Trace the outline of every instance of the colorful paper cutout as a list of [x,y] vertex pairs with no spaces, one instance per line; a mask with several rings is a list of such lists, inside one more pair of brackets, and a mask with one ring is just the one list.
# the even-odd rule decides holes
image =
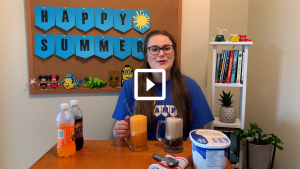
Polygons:
[[91,29],[95,26],[95,22],[94,18],[95,18],[94,8],[83,8],[77,7],[76,10],[76,26],[77,28],[86,32]]
[[76,55],[86,59],[87,58],[93,56],[95,52],[94,47],[94,36],[81,36],[79,35],[74,37],[76,37]]
[[231,37],[230,42],[239,42],[239,39],[237,34],[231,34]]
[[40,80],[40,84],[39,85],[42,91],[43,90],[47,90],[47,86],[49,86],[47,84],[48,76],[39,76],[38,79]]
[[51,35],[35,34],[35,55],[39,56],[40,57],[45,59],[50,56],[54,54],[54,35]]
[[144,48],[144,44],[145,38],[132,38],[132,56],[141,60],[144,59],[144,53],[143,55]]
[[49,77],[50,81],[50,85],[49,83],[51,89],[53,90],[54,89],[58,89],[59,85],[58,78],[59,80],[59,76],[57,75],[50,75]]
[[119,80],[119,72],[117,71],[109,71],[108,75],[109,79],[108,81],[110,82],[110,86],[113,88],[117,88],[115,87],[119,85],[117,83]]
[[37,84],[36,80],[34,79],[36,78],[34,78],[29,81],[31,82],[26,83],[26,86],[25,91],[29,86],[34,85],[34,90],[35,88],[35,84]]
[[220,28],[215,28],[218,29],[219,29],[219,33],[220,34],[216,35],[215,40],[215,42],[225,42],[225,39],[223,34],[221,33],[225,30],[227,33],[227,30],[226,29],[221,30]]
[[95,88],[100,88],[106,86],[107,82],[106,80],[105,82],[103,81],[99,78],[92,78],[91,75],[88,79],[88,77],[84,77],[84,78],[86,82],[83,82],[86,84],[83,86],[88,87],[92,88],[90,89],[97,87]]
[[122,75],[121,87],[123,87],[123,85],[125,82],[126,81],[130,78],[133,77],[133,70],[129,65],[124,65],[126,66],[122,69],[122,73],[121,77]]
[[239,41],[242,42],[248,41],[247,40],[247,35],[239,35]]
[[99,36],[95,36],[95,55],[104,59],[108,58],[109,57],[112,55],[113,55],[113,37]]
[[75,26],[75,8],[73,7],[55,7],[56,17],[56,26],[61,28],[62,29],[66,31],[68,31]]
[[115,56],[123,60],[124,59],[131,55],[131,38],[127,37],[114,37],[114,56]]
[[101,30],[106,31],[112,28],[114,24],[113,19],[114,21],[113,14],[113,9],[109,8],[95,8],[95,18],[96,16],[95,23],[95,27],[96,27]]
[[39,6],[35,6],[35,25],[44,30],[47,31],[51,28],[55,26],[55,16],[54,7],[47,7]]
[[75,39],[74,35],[55,35],[56,55],[65,59],[66,59],[75,54]]
[[114,9],[114,28],[124,33],[128,31],[132,28],[132,10],[124,9]]
[[150,10],[133,10],[133,28],[138,31],[142,33],[144,33],[148,30],[150,29]]
[[74,89],[72,88],[78,89],[78,86],[81,86],[81,81],[82,81],[81,79],[77,81],[77,80],[74,75],[70,74],[67,74],[65,77],[64,81],[61,81],[61,84],[67,89]]

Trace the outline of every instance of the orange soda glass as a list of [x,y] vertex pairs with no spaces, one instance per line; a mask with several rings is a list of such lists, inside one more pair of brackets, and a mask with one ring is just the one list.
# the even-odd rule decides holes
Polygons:
[[124,139],[129,143],[129,149],[133,151],[143,151],[147,150],[148,146],[147,141],[147,117],[143,115],[135,115],[130,118],[130,137],[128,141],[128,137]]

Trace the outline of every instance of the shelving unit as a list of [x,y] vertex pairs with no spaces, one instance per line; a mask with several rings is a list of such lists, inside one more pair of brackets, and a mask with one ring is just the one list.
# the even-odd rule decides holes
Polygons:
[[[248,61],[248,47],[249,45],[253,45],[253,42],[210,42],[210,45],[213,46],[213,53],[212,74],[212,83],[211,110],[215,118],[215,122],[214,120],[211,125],[212,129],[216,127],[229,128],[244,129],[245,117],[246,92]],[[217,56],[217,47],[220,46],[242,46],[242,50],[244,51],[244,75],[243,84],[221,83],[215,83],[216,64]],[[240,107],[239,105],[240,113],[240,118],[237,118],[235,123],[223,123],[219,121],[219,117],[215,117],[215,89],[217,87],[236,87],[240,88]],[[241,141],[239,156],[237,164],[232,164],[234,168],[237,168],[242,169],[243,154],[242,149],[243,151],[243,145]]]

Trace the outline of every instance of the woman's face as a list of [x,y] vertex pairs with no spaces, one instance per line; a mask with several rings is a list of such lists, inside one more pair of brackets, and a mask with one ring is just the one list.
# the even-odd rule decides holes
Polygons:
[[[149,64],[152,69],[165,69],[166,71],[167,72],[171,70],[175,57],[173,46],[172,42],[167,36],[163,35],[155,35],[150,38],[148,42],[147,52],[147,60]],[[159,49],[157,48],[164,48],[157,53]],[[150,51],[148,48],[151,47]],[[163,49],[166,51],[164,53]]]

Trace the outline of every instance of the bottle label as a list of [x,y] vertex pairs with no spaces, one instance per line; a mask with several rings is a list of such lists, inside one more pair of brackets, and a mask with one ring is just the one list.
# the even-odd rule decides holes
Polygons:
[[82,120],[75,122],[75,139],[78,139],[83,137],[83,124]]
[[74,126],[73,124],[73,126],[63,127],[61,127],[57,126],[57,145],[60,146],[66,146],[71,145],[75,143]]

